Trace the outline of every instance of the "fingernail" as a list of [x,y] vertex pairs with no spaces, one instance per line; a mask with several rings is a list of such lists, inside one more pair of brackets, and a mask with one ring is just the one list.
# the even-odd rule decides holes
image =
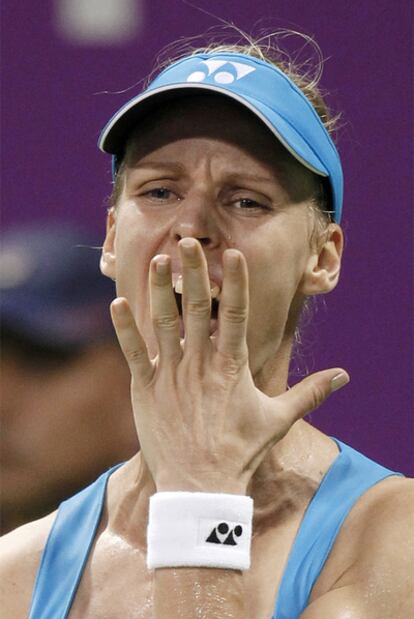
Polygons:
[[118,314],[121,313],[122,313],[124,304],[124,298],[120,297],[117,297],[112,301],[111,306],[112,311],[113,311]]
[[350,378],[349,377],[345,372],[342,372],[337,375],[331,380],[331,392],[337,391],[350,382]]
[[229,250],[226,252],[226,256],[227,266],[232,270],[236,270],[238,267],[240,263],[240,257],[238,252],[233,250]]
[[190,238],[185,238],[180,241],[180,246],[182,249],[185,255],[190,257],[194,256],[196,248],[196,242],[194,239]]
[[155,265],[157,273],[162,275],[168,273],[169,266],[168,259],[166,256],[157,256]]

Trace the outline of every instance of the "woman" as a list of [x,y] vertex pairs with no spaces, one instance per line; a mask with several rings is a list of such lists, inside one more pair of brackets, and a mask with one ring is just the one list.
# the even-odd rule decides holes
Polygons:
[[406,617],[414,607],[409,584],[409,507],[413,502],[412,484],[309,426],[302,418],[350,380],[344,369],[335,368],[316,373],[287,391],[288,370],[296,326],[307,297],[332,291],[339,278],[343,239],[339,224],[342,207],[342,174],[339,156],[323,123],[330,124],[326,109],[315,87],[288,74],[263,57],[258,47],[226,48],[222,46],[187,56],[168,66],[146,89],[117,112],[101,134],[100,148],[114,156],[115,185],[101,261],[102,273],[116,280],[118,297],[111,306],[114,325],[132,375],[131,396],[141,451],[124,465],[108,473],[49,517],[23,528],[5,540],[5,603],[9,616],[47,617],[111,617],[291,619]]

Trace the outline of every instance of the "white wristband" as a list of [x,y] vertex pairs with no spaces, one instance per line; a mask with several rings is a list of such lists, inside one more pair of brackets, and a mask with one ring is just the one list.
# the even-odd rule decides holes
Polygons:
[[147,567],[150,569],[166,567],[211,567],[245,570],[250,568],[250,553],[253,507],[253,501],[250,497],[230,494],[194,492],[158,492],[150,498],[149,519],[147,534]]

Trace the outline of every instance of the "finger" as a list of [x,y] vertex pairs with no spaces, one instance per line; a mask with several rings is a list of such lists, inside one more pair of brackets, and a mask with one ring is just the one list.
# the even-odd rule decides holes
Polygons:
[[224,251],[223,260],[224,272],[223,287],[220,300],[219,313],[219,334],[217,348],[222,354],[230,355],[236,358],[247,358],[248,353],[246,339],[249,300],[248,295],[248,276],[247,265],[244,257],[239,251],[233,249]]
[[282,412],[286,426],[285,431],[287,432],[296,421],[304,417],[313,410],[320,406],[332,393],[346,385],[350,380],[348,373],[344,370],[340,368],[334,368],[313,374],[307,377],[284,394],[273,399],[273,402],[277,402],[278,412],[276,416],[280,419]]
[[153,326],[159,349],[161,361],[167,359],[172,360],[181,358],[180,335],[180,327],[179,316],[172,285],[170,256],[164,255],[159,255],[152,259],[150,270],[150,310]]
[[194,238],[185,238],[180,241],[179,245],[183,270],[183,296],[182,300],[184,325],[185,331],[185,349],[199,350],[206,346],[210,333],[211,301],[210,284],[206,259],[200,244]]
[[138,330],[127,300],[122,297],[117,297],[111,304],[110,309],[112,320],[121,349],[125,357],[132,375],[137,384],[144,385],[148,384],[152,377],[153,371],[153,367],[148,355],[146,345],[141,335]]

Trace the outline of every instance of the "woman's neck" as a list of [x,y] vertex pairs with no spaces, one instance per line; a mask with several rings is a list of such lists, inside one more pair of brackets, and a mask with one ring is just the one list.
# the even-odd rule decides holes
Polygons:
[[[304,510],[318,487],[323,477],[338,453],[336,443],[304,421],[297,421],[284,438],[269,451],[255,473],[248,487],[248,494],[254,499],[255,528],[260,530],[269,526],[275,527],[284,524],[289,517]],[[151,474],[140,451],[124,466],[114,473],[109,481],[107,496],[107,525],[113,534],[122,536],[130,545],[144,549],[146,545],[146,524],[148,520],[149,497],[157,491]]]

